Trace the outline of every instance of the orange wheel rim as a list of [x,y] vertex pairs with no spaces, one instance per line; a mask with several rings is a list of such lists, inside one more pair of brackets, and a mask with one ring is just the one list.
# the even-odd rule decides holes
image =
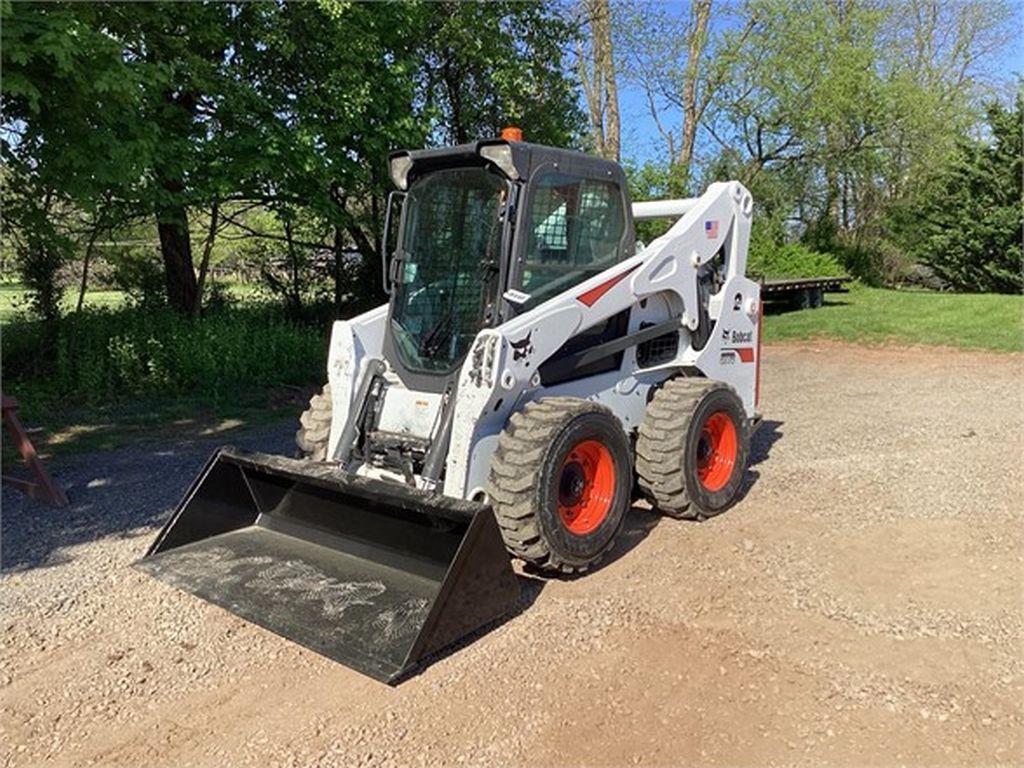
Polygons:
[[731,417],[725,411],[718,411],[711,414],[703,425],[698,445],[697,468],[698,478],[706,490],[713,492],[721,490],[728,482],[733,473],[737,458],[738,446],[737,430]]
[[597,529],[606,518],[612,506],[616,482],[616,470],[611,453],[605,445],[596,440],[584,440],[574,446],[567,454],[560,469],[558,491],[558,510],[561,520],[568,531],[576,535],[585,535]]

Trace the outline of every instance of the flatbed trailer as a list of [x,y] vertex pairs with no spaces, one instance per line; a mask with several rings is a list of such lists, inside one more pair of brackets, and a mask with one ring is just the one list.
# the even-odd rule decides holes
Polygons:
[[815,277],[813,278],[797,278],[761,279],[761,296],[764,301],[786,302],[801,308],[816,308],[822,305],[825,293],[843,293],[848,292],[847,284],[853,279],[849,277]]

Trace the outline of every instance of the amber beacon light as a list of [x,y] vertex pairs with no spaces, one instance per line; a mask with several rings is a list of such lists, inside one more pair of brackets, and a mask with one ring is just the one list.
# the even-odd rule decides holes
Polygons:
[[514,126],[509,126],[502,129],[501,134],[502,140],[519,142],[523,141],[523,133],[521,128]]

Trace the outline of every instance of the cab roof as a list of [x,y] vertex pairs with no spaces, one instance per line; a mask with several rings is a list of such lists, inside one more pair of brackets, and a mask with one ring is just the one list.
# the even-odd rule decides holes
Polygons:
[[[401,151],[393,153],[388,157],[395,185],[402,186],[395,177],[395,159],[409,158],[399,165],[405,166],[405,187],[418,177],[435,170],[461,166],[495,166],[511,179],[530,179],[537,170],[543,167],[551,167],[567,174],[615,181],[625,190],[626,179],[622,168],[615,162],[581,152],[532,143],[499,139],[485,139],[455,146]],[[509,158],[509,162],[494,162],[493,157],[498,154]],[[508,146],[509,153],[489,149]]]

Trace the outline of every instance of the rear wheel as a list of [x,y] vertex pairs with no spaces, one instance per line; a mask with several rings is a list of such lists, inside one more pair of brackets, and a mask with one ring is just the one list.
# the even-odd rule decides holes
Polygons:
[[749,453],[749,424],[742,403],[733,389],[724,383],[702,379],[680,377],[668,380],[653,396],[640,428],[636,447],[638,484],[655,506],[674,517],[700,520],[719,514],[734,503],[742,485]]
[[628,441],[617,419],[604,407],[589,401],[565,397],[540,399],[512,416],[499,438],[492,466],[488,491],[507,549],[515,556],[539,568],[567,573],[581,572],[596,564],[612,545],[629,504],[633,477]]
[[300,417],[300,426],[296,433],[296,442],[298,449],[298,457],[320,461],[325,461],[327,452],[332,414],[332,407],[330,383],[324,385],[320,392],[312,396],[309,406]]

